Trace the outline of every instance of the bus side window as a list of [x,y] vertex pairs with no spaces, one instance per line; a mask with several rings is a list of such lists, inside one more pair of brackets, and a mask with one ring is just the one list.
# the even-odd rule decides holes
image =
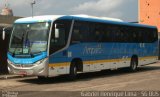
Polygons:
[[80,43],[82,39],[82,35],[80,34],[80,30],[78,29],[74,29],[73,31],[72,38],[72,42],[73,44],[78,43]]
[[139,29],[137,29],[137,37],[138,35],[137,39],[138,41],[136,42],[141,43],[143,42],[143,38],[142,31]]
[[152,40],[157,41],[158,39],[158,33],[157,32],[159,31],[155,30],[153,32],[154,34],[153,35],[154,39]]
[[57,20],[56,22],[55,20],[54,26],[53,24],[52,30],[50,42],[50,54],[51,54],[60,49],[61,49],[66,46],[68,40],[69,32],[71,24],[71,21],[63,20]]
[[103,39],[101,38],[103,38],[102,35],[103,34],[101,24],[97,24],[99,23],[95,24],[97,25],[95,28],[93,34],[94,32],[94,42],[102,42]]
[[72,44],[80,43],[82,39],[82,34],[80,32],[81,23],[79,21],[75,21],[75,23],[73,29],[71,41],[71,45]]
[[154,31],[150,31],[150,35],[152,36],[151,39],[152,41],[150,42],[154,42],[158,40],[158,34],[156,30],[152,30]]
[[76,21],[73,29],[72,37],[71,44],[73,44],[83,42],[89,42],[90,40],[90,36],[89,38],[90,33],[89,35],[90,31],[89,33],[89,27],[88,22],[84,22]]

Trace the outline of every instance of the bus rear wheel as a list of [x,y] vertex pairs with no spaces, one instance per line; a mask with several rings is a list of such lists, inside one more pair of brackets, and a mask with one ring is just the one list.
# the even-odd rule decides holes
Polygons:
[[77,67],[75,63],[76,62],[72,62],[70,68],[70,72],[69,76],[70,80],[75,80],[77,76]]
[[132,58],[131,61],[130,68],[129,66],[130,71],[136,71],[137,69],[138,64],[138,60],[136,58]]

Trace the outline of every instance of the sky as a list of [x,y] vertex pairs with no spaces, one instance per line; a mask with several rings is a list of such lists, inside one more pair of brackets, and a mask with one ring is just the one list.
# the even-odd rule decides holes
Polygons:
[[[95,16],[104,17],[118,18],[123,20],[125,21],[134,22],[138,20],[138,0],[35,0],[36,2],[36,4],[34,6],[34,14],[35,16],[40,15],[68,15],[83,14]],[[9,7],[12,8],[15,16],[22,16],[24,17],[31,16],[31,4],[30,4],[32,0],[8,0],[9,3]],[[0,11],[1,13],[1,9],[4,7],[5,3],[6,0],[0,0]]]

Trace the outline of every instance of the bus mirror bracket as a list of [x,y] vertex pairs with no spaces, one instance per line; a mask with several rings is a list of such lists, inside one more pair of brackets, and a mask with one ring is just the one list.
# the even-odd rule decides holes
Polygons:
[[55,38],[59,38],[59,29],[57,29],[57,24],[55,24]]
[[5,35],[6,31],[5,33],[5,28],[3,28],[2,37],[3,40],[5,40]]

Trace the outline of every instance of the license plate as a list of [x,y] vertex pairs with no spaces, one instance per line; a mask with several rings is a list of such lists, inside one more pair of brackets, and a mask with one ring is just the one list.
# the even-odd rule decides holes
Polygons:
[[25,71],[20,71],[19,74],[22,75],[27,75],[27,72]]

